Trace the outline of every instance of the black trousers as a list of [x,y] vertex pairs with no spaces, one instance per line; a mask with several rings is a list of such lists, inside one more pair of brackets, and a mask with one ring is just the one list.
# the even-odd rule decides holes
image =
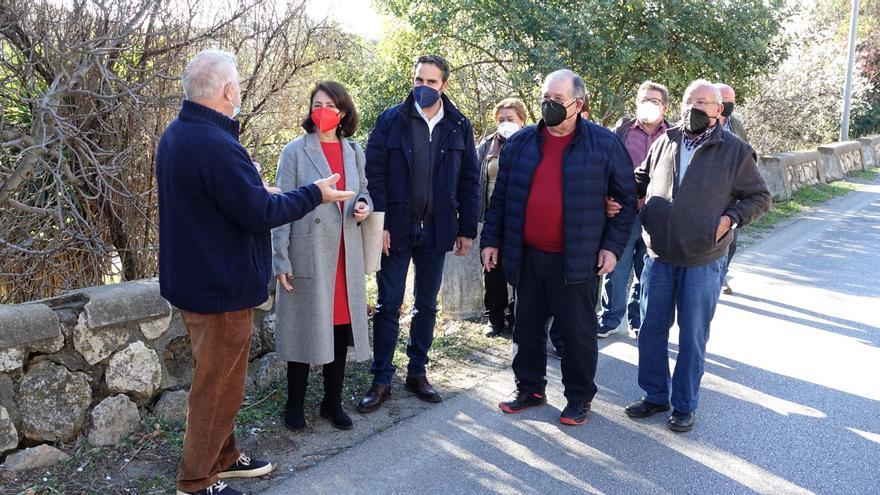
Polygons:
[[546,345],[547,335],[546,324],[549,317],[555,318],[553,324],[565,349],[561,359],[562,381],[565,391],[565,397],[570,401],[591,401],[598,390],[594,382],[597,366],[598,354],[596,304],[598,277],[592,277],[582,283],[568,285],[564,283],[563,255],[559,253],[549,253],[525,246],[522,257],[521,276],[516,289],[516,325],[513,336],[514,347],[513,368],[518,389],[523,392],[543,394],[546,386]]
[[499,260],[497,266],[490,271],[484,273],[484,283],[485,287],[484,298],[484,303],[487,316],[492,327],[498,329],[503,329],[506,321],[513,329],[515,319],[514,314],[515,298],[509,298],[508,293],[508,284],[504,274],[500,259]]

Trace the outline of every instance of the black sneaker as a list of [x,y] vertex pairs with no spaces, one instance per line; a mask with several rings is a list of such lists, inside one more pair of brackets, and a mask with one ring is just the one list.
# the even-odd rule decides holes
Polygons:
[[588,420],[588,417],[591,412],[591,405],[589,402],[577,401],[570,401],[561,414],[560,421],[563,424],[573,426],[585,424]]
[[544,394],[534,393],[527,393],[519,391],[514,400],[498,403],[499,407],[504,413],[511,414],[519,413],[529,408],[534,407],[542,406],[546,404],[546,397]]
[[599,326],[597,329],[597,338],[606,338],[619,332],[617,327],[611,328],[612,327]]
[[271,463],[264,461],[248,458],[245,454],[240,454],[238,460],[231,466],[218,474],[218,478],[251,478],[265,475],[273,471],[274,467]]
[[245,495],[244,492],[241,492],[230,487],[220,480],[218,482],[204,489],[193,492],[184,492],[179,490],[175,491],[177,495]]

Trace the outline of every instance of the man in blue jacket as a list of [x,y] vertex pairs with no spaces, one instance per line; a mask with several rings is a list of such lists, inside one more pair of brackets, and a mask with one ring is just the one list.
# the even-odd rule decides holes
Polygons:
[[239,124],[234,119],[241,105],[239,78],[233,54],[210,50],[198,53],[186,66],[183,77],[185,98],[178,117],[165,129],[156,154],[160,228],[159,277],[161,295],[178,308],[190,336],[194,365],[182,459],[177,476],[177,494],[207,494],[236,495],[242,493],[227,486],[221,478],[262,476],[272,471],[272,464],[247,457],[236,449],[234,421],[243,397],[252,328],[252,308],[265,302],[271,271],[271,228],[297,220],[323,202],[343,201],[354,194],[330,188],[340,179],[336,175],[282,195],[268,192],[249,156],[238,140]]
[[[596,304],[599,276],[612,272],[627,242],[635,213],[636,190],[630,157],[620,140],[611,132],[579,117],[586,97],[584,81],[571,70],[560,70],[547,75],[542,90],[542,120],[536,125],[527,127],[510,137],[501,152],[499,175],[486,217],[481,237],[482,261],[486,271],[496,268],[500,249],[505,274],[516,291],[513,368],[517,387],[517,397],[498,405],[504,413],[517,413],[546,403],[546,321],[552,316],[564,348],[561,357],[562,380],[567,401],[559,422],[568,425],[580,425],[586,423],[597,388],[594,382],[598,356]],[[619,214],[608,220],[605,213],[605,195],[616,198],[622,207]]]
[[406,387],[420,399],[430,402],[441,402],[441,397],[426,379],[427,355],[433,340],[438,295],[441,285],[445,253],[455,248],[455,255],[466,256],[476,235],[479,212],[479,173],[471,124],[447,98],[449,66],[446,60],[436,54],[419,57],[414,67],[413,90],[404,102],[382,112],[369,138],[366,153],[366,173],[376,211],[385,211],[384,251],[378,276],[378,302],[373,319],[374,344],[373,383],[357,406],[361,413],[374,412],[389,395],[395,370],[392,359],[399,332],[399,314],[404,295],[408,268],[411,260],[415,267],[415,305],[410,330]]

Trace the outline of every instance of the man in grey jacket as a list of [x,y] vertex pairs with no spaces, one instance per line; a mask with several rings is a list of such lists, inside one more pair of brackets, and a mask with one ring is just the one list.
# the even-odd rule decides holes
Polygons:
[[[649,255],[643,268],[641,305],[642,323],[638,341],[639,353],[638,381],[646,396],[624,409],[631,418],[643,418],[670,409],[670,401],[674,409],[668,420],[669,429],[680,432],[688,431],[694,426],[709,330],[719,296],[721,276],[734,229],[754,221],[769,209],[772,197],[757,169],[755,153],[750,146],[716,125],[723,108],[721,96],[717,88],[706,80],[696,80],[689,85],[682,98],[682,126],[670,129],[652,147],[645,161],[635,172],[640,196],[645,196],[646,202],[639,214]],[[668,337],[673,321],[677,321],[679,328],[679,350],[674,372],[670,380],[668,361]]]

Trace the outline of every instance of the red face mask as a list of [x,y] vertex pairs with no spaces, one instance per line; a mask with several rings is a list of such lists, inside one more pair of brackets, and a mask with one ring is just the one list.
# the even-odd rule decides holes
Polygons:
[[321,132],[327,132],[337,127],[340,122],[339,112],[337,110],[325,107],[321,107],[315,108],[311,111],[311,118],[312,120]]

